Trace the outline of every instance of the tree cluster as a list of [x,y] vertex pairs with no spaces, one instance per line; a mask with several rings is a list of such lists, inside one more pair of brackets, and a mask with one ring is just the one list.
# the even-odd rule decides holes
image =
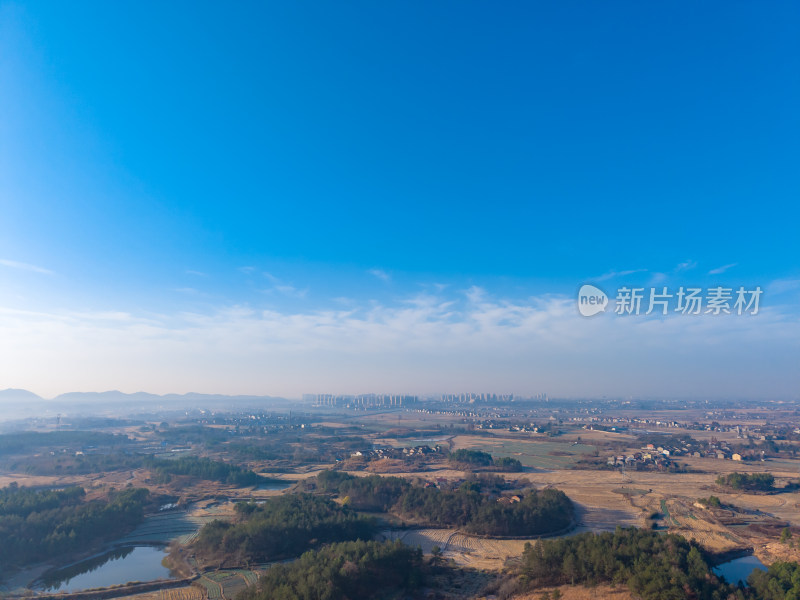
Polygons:
[[518,472],[522,471],[522,466],[519,460],[509,457],[505,457],[494,459],[491,454],[480,450],[459,449],[451,453],[449,457],[450,462],[459,467],[472,469],[479,468],[494,468],[500,471],[513,472]]
[[130,443],[130,439],[124,435],[111,434],[98,432],[78,431],[54,431],[50,432],[15,432],[0,435],[0,456],[7,455],[19,455],[47,448],[52,448],[96,446],[116,446]]
[[766,572],[756,568],[748,578],[749,590],[751,595],[759,600],[800,600],[800,565],[796,562],[776,562],[771,565]]
[[517,591],[545,585],[614,583],[627,585],[636,596],[646,600],[682,600],[688,598],[703,600],[720,600],[742,594],[713,574],[701,550],[695,545],[676,535],[662,535],[648,530],[632,528],[618,528],[614,533],[586,533],[560,539],[539,541],[534,545],[526,544],[517,582]]
[[0,560],[0,564],[18,566],[68,555],[73,552],[86,550],[96,544],[128,533],[142,521],[149,491],[141,488],[129,488],[111,495],[108,499],[85,502],[83,488],[68,488],[62,491],[34,490],[12,486],[0,490]]
[[424,581],[425,569],[421,550],[409,548],[400,542],[376,542],[355,541],[333,544],[316,551],[308,551],[293,563],[273,565],[260,580],[258,585],[248,589],[239,596],[239,600],[366,600],[382,598],[406,597],[420,588]]
[[722,508],[722,503],[719,497],[712,495],[707,498],[699,498],[698,503],[710,508]]
[[721,486],[725,486],[738,490],[761,491],[769,491],[773,489],[774,483],[774,476],[770,473],[756,473],[752,474],[735,472],[725,475],[721,475],[716,479],[716,483]]
[[458,489],[452,491],[414,485],[401,478],[380,476],[356,477],[342,472],[324,471],[317,477],[317,486],[321,491],[339,494],[352,507],[364,510],[395,511],[403,516],[439,526],[457,526],[476,534],[500,536],[521,536],[546,534],[564,529],[572,522],[574,511],[572,503],[564,493],[556,489],[532,490],[501,502],[492,479],[478,479],[464,482]]
[[327,498],[306,494],[291,494],[277,497],[259,505],[251,503],[237,505],[238,519],[235,523],[216,520],[204,526],[193,545],[196,553],[207,563],[246,564],[264,562],[297,555],[319,544],[360,539],[369,539],[374,535],[376,526],[374,519],[361,516],[347,506],[341,506]]
[[252,486],[260,483],[264,480],[253,471],[231,464],[206,458],[191,456],[184,456],[173,460],[164,460],[153,457],[147,457],[144,462],[144,466],[149,468],[156,481],[168,482],[172,475],[183,475],[240,486]]
[[396,505],[400,513],[435,525],[463,527],[467,531],[475,534],[497,536],[525,536],[551,533],[565,529],[572,522],[574,511],[572,503],[564,493],[556,489],[532,490],[526,493],[519,502],[500,503],[497,498],[463,486],[455,491],[445,491],[434,488],[411,487]]
[[411,484],[404,479],[397,477],[385,477],[378,475],[372,475],[364,477],[356,477],[340,471],[334,471],[326,470],[317,476],[316,485],[321,491],[338,494],[341,498],[347,498],[347,504],[355,509],[367,511],[387,511],[393,507],[403,495],[411,488]]
[[0,465],[0,469],[27,474],[46,475],[81,474],[110,472],[114,471],[135,469],[142,466],[142,456],[120,452],[113,452],[93,454],[75,454],[58,452],[52,455],[46,453],[30,456],[8,458]]

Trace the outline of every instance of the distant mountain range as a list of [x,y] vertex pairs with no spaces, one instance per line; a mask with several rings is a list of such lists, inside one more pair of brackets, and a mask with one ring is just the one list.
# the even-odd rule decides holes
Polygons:
[[129,401],[151,402],[180,401],[211,401],[228,400],[238,402],[244,401],[273,400],[284,400],[286,399],[269,396],[264,396],[205,394],[191,392],[184,394],[169,394],[161,395],[144,392],[126,393],[116,390],[101,392],[70,392],[62,394],[52,399],[51,402],[106,402]]
[[48,400],[28,390],[11,388],[0,391],[0,400],[41,401],[53,402],[64,401],[70,402],[136,400],[154,401],[163,400],[217,400],[228,399],[237,401],[248,400],[286,400],[285,398],[272,396],[246,395],[205,394],[192,392],[184,394],[169,394],[161,395],[144,392],[126,393],[116,390],[100,392],[70,392],[59,395],[52,399]]
[[8,402],[40,402],[45,400],[34,393],[27,390],[8,388],[10,389],[0,390],[0,404]]
[[53,411],[74,411],[83,412],[89,409],[130,413],[155,409],[214,408],[248,408],[266,405],[285,405],[294,402],[281,397],[265,396],[206,394],[196,393],[159,395],[145,392],[127,393],[116,390],[100,392],[73,392],[65,393],[51,399],[45,399],[26,389],[11,389],[0,390],[0,420],[31,414],[38,410]]

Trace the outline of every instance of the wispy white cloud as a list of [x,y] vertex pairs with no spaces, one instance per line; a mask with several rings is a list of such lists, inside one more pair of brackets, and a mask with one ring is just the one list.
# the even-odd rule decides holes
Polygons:
[[592,281],[600,282],[616,278],[625,277],[633,274],[645,272],[648,270],[641,268],[640,269],[636,269],[617,271],[613,270],[606,273],[597,277],[591,278]]
[[738,263],[733,263],[725,265],[710,270],[707,274],[714,275],[721,274],[730,269],[738,265]]
[[649,283],[650,286],[660,285],[665,283],[668,279],[668,275],[664,273],[660,272],[653,272],[650,278]]
[[307,296],[308,289],[299,289],[294,286],[286,284],[281,285],[276,285],[274,289],[280,293],[286,296],[297,298],[303,298]]
[[600,276],[589,280],[590,281],[600,282],[608,280],[621,278],[641,273],[650,273],[649,281],[649,285],[653,286],[663,284],[673,275],[696,268],[697,262],[693,260],[686,260],[676,265],[670,272],[652,271],[642,268],[618,271],[614,270],[608,272]]
[[49,275],[55,274],[50,270],[39,266],[21,262],[7,259],[0,259],[0,265],[11,268]]
[[368,273],[381,280],[385,282],[391,281],[391,276],[385,271],[378,268],[368,269]]
[[287,297],[300,298],[306,297],[308,290],[307,288],[301,289],[290,283],[288,283],[268,272],[262,272],[263,276],[273,285],[273,287],[262,290],[263,293],[270,294],[276,292]]
[[194,270],[186,270],[185,273],[189,275],[201,277],[208,277],[208,274],[206,273]]
[[800,278],[783,278],[775,280],[768,284],[767,289],[770,293],[779,294],[800,289]]
[[674,272],[678,273],[696,268],[698,263],[694,260],[687,260],[680,263],[675,267]]
[[269,272],[263,272],[262,275],[269,281],[274,284],[279,284],[283,281]]

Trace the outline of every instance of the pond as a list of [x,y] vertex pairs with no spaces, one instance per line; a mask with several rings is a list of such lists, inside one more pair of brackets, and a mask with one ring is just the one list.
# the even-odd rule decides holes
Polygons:
[[767,568],[756,556],[750,555],[731,560],[716,566],[712,570],[718,575],[722,575],[729,583],[736,584],[741,580],[745,584],[752,571],[756,569],[767,570]]
[[52,592],[67,592],[123,584],[133,581],[146,581],[170,578],[170,570],[162,565],[162,561],[167,554],[163,548],[152,546],[129,546],[115,549],[107,553],[46,573],[33,587],[37,589]]

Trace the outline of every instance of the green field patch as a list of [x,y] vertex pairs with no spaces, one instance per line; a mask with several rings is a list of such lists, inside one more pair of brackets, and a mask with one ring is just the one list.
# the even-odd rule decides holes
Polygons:
[[231,569],[206,572],[200,580],[200,583],[204,586],[208,593],[209,599],[219,598],[223,597],[227,599],[233,598],[248,587],[256,584],[260,576],[260,573],[245,569]]
[[666,500],[662,499],[660,503],[662,513],[665,515],[665,520],[668,524],[671,522],[673,526],[679,527],[680,523],[670,512],[666,504]]
[[509,457],[519,460],[523,466],[535,468],[556,470],[570,468],[580,460],[583,455],[594,453],[596,449],[593,445],[527,440],[523,441],[499,439],[475,444],[469,444],[468,449],[479,450],[490,453],[495,458]]
[[257,572],[247,570],[243,570],[239,572],[245,580],[248,586],[256,585],[260,576]]
[[220,584],[208,578],[208,574],[203,576],[197,580],[205,589],[209,600],[223,600],[223,595],[222,588]]

